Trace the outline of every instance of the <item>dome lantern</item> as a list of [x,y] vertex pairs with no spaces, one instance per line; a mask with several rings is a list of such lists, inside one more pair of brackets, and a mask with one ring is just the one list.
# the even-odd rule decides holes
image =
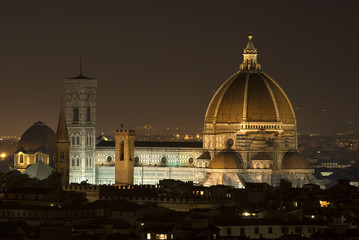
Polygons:
[[257,71],[261,69],[260,63],[259,65],[257,62],[257,49],[255,48],[253,43],[252,40],[253,37],[251,33],[249,33],[248,38],[249,39],[245,49],[244,48],[243,55],[243,62],[244,63],[240,64],[240,70],[243,71]]

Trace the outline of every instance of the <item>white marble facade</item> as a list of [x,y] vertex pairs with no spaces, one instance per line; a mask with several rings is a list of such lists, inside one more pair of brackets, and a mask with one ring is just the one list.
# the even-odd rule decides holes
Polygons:
[[[136,142],[136,145],[143,145],[141,146],[135,146],[135,157],[134,184],[156,184],[163,179],[175,179],[185,181],[192,181],[195,183],[202,183],[206,175],[205,171],[209,164],[209,160],[197,159],[203,152],[203,150],[200,143],[153,143],[155,146],[150,143]],[[108,141],[103,144],[98,144],[96,151],[96,184],[114,184],[115,178],[114,162],[115,158],[115,150],[113,141]]]
[[73,78],[69,78],[65,80],[66,94],[66,120],[70,143],[70,169],[69,174],[70,182],[79,183],[86,180],[88,183],[95,184],[95,151],[96,143],[95,138],[96,96],[97,80],[80,75]]
[[[208,106],[204,121],[203,143],[178,142],[136,142],[134,157],[134,184],[156,184],[163,179],[173,179],[192,182],[208,186],[220,184],[229,185],[239,188],[243,187],[246,182],[267,183],[275,186],[279,184],[280,179],[292,180],[293,186],[300,186],[313,181],[313,171],[310,167],[308,160],[297,152],[297,123],[293,107],[283,89],[268,75],[261,71],[261,67],[257,61],[257,53],[250,34],[249,40],[243,54],[243,61],[238,71],[228,78],[217,90]],[[115,142],[103,140],[95,146],[95,114],[96,80],[80,76],[66,80],[67,104],[67,121],[71,144],[70,153],[70,182],[87,181],[98,184],[115,184]],[[215,165],[212,161],[225,149],[227,142],[231,142],[232,151],[240,155],[236,166],[227,164],[230,159],[218,159]]]

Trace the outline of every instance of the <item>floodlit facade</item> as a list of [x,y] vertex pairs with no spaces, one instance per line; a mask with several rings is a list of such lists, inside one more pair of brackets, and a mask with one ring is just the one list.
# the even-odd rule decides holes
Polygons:
[[66,93],[66,120],[70,143],[70,175],[69,173],[70,182],[79,182],[86,181],[92,184],[96,184],[95,169],[95,127],[96,105],[96,98],[97,80],[92,78],[85,77],[80,72],[80,75],[76,77],[66,79],[65,83]]
[[[163,179],[173,179],[192,182],[199,185],[226,185],[242,188],[246,182],[267,183],[275,186],[279,184],[280,179],[290,180],[294,186],[300,187],[304,184],[314,182],[313,171],[310,167],[309,162],[303,155],[297,152],[297,124],[295,114],[290,100],[278,83],[267,74],[261,71],[261,67],[257,60],[257,51],[253,43],[251,34],[249,40],[243,52],[243,63],[239,65],[239,70],[227,79],[218,89],[209,103],[204,120],[203,142],[142,142],[134,141],[135,133],[130,130],[121,130],[115,133],[116,142],[108,140],[102,137],[95,139],[96,94],[97,80],[80,75],[65,80],[66,94],[66,122],[70,141],[69,160],[69,181],[76,183],[84,181],[93,184],[118,184],[123,183],[132,184],[156,184]],[[15,155],[16,166],[23,167],[19,161],[19,157]]]
[[220,87],[214,95],[207,109],[205,117],[203,141],[204,149],[211,154],[210,176],[205,180],[205,185],[221,184],[232,185],[238,187],[243,187],[245,182],[263,182],[273,185],[278,185],[281,178],[289,180],[296,186],[300,186],[313,180],[312,173],[308,160],[297,151],[297,127],[295,113],[288,97],[278,84],[267,74],[261,71],[261,66],[257,60],[257,52],[252,40],[252,35],[249,35],[248,43],[243,52],[243,63],[239,65],[239,70],[227,79]]

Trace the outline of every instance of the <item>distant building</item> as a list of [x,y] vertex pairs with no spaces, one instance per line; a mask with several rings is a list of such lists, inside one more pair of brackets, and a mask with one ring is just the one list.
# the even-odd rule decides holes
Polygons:
[[314,233],[318,231],[318,224],[314,222],[307,221],[305,222],[297,220],[298,221],[288,221],[273,219],[241,219],[239,220],[235,220],[229,223],[228,220],[226,223],[222,222],[218,222],[217,225],[220,230],[220,239],[237,239],[241,237],[246,237],[249,239],[279,239],[280,237],[288,235],[290,238],[282,238],[285,239],[302,239],[302,237],[308,238]]
[[24,132],[19,141],[17,145],[16,150],[14,156],[14,167],[21,172],[22,172],[26,169],[28,165],[34,164],[39,161],[41,161],[54,167],[54,163],[53,161],[55,149],[55,139],[56,135],[52,129],[42,122],[38,121],[32,126]]
[[22,174],[26,174],[30,177],[28,178],[36,178],[40,180],[43,180],[47,178],[52,174],[54,169],[45,163],[41,161],[37,161],[37,162],[29,166]]

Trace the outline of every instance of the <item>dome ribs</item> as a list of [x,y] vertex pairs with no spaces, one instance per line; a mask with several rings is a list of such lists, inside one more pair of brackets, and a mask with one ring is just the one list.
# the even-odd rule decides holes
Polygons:
[[276,82],[267,75],[263,73],[261,73],[262,77],[266,79],[268,84],[272,91],[275,97],[276,102],[278,109],[280,119],[282,123],[289,124],[294,124],[295,122],[295,114],[289,99],[288,98],[284,92],[279,86]]
[[211,101],[207,109],[205,120],[205,123],[225,123],[258,122],[281,122],[285,124],[296,124],[294,111],[288,98],[284,92],[275,81],[266,74],[262,72],[258,73],[250,72],[238,72],[226,80],[226,81],[217,91]]
[[276,121],[279,122],[280,122],[280,116],[278,106],[275,95],[274,94],[271,87],[270,86],[267,79],[263,77],[264,76],[260,74],[261,77],[265,83],[270,94],[272,98],[273,103],[275,108],[276,117]]
[[218,108],[217,122],[232,123],[238,123],[242,121],[243,115],[241,114],[243,111],[244,98],[245,80],[248,74],[239,74],[231,83],[229,88],[227,88],[223,95],[222,100]]
[[259,74],[250,74],[250,77],[248,87],[248,97],[247,102],[248,100],[247,113],[247,121],[250,122],[276,122],[277,118],[274,104],[272,98],[264,81]]
[[205,119],[205,123],[215,123],[217,119],[218,109],[222,99],[224,93],[238,74],[238,72],[228,78],[218,89],[212,98],[206,112]]

